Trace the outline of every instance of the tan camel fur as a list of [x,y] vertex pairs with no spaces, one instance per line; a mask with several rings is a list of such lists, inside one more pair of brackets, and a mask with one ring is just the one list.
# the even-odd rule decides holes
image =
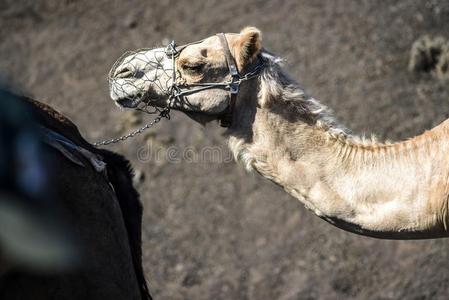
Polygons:
[[[263,49],[260,30],[249,26],[237,34],[226,34],[231,51],[241,74],[250,71],[258,64],[264,65],[260,76],[242,83],[232,118],[232,124],[227,131],[230,147],[236,158],[250,171],[255,171],[281,186],[290,194],[321,218],[343,229],[360,234],[384,239],[411,239],[448,237],[449,120],[444,122],[426,133],[403,142],[391,143],[379,143],[372,139],[365,139],[352,135],[332,118],[329,110],[307,94],[282,68],[280,59]],[[230,100],[229,91],[217,88],[203,91],[182,97],[181,101],[174,102],[167,99],[167,93],[154,83],[155,79],[169,81],[173,79],[168,75],[162,75],[143,61],[152,61],[160,49],[138,51],[124,60],[114,69],[111,81],[111,98],[120,105],[126,106],[126,100],[146,92],[145,97],[141,100],[161,107],[168,106],[183,111],[197,121],[204,122],[219,118],[228,108]],[[222,47],[217,36],[212,36],[200,42],[187,46],[176,59],[177,81],[188,84],[202,82],[220,82],[230,78]],[[170,75],[172,63],[170,57],[160,57],[159,63]],[[123,90],[124,81],[134,83]],[[134,76],[138,71],[145,76]]]

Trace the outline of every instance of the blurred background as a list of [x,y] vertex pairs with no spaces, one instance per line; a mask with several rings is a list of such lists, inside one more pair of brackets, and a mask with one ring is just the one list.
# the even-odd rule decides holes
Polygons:
[[[174,38],[180,44],[198,40],[218,32],[237,32],[246,25],[256,26],[263,31],[265,48],[286,59],[285,67],[314,97],[332,108],[340,121],[356,133],[376,134],[383,139],[403,139],[421,133],[449,117],[449,82],[428,69],[418,73],[408,71],[412,45],[423,36],[449,38],[449,1],[443,0],[417,1],[413,0],[389,1],[352,0],[316,1],[163,1],[78,1],[68,0],[42,1],[0,0],[0,77],[36,99],[49,104],[72,119],[87,139],[93,141],[123,134],[151,119],[117,109],[108,97],[107,74],[114,61],[126,50],[159,46]],[[216,124],[201,127],[180,113],[172,113],[172,121],[163,121],[144,135],[110,148],[125,155],[132,161],[137,174],[135,179],[144,204],[143,237],[144,268],[153,296],[157,299],[445,299],[449,292],[449,240],[387,241],[361,237],[334,228],[313,215],[280,188],[256,175],[247,173],[236,163],[181,158],[169,161],[163,156],[169,151],[197,150],[209,146],[227,151],[223,130]],[[142,156],[145,151],[161,150],[162,157]]]

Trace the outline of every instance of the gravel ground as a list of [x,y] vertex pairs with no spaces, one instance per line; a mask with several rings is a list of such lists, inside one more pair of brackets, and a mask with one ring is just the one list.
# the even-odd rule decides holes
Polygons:
[[[264,47],[286,58],[286,67],[313,96],[334,109],[338,119],[357,133],[376,134],[381,138],[402,139],[418,134],[447,118],[449,114],[449,82],[428,73],[413,74],[408,70],[410,51],[414,42],[424,35],[449,37],[449,1],[417,1],[413,0],[393,1],[348,0],[320,1],[237,1],[78,1],[68,0],[42,1],[0,0],[0,76],[37,99],[50,104],[70,117],[88,139],[93,141],[122,133],[148,119],[118,110],[109,100],[106,75],[116,58],[126,50],[159,45],[172,38],[182,43],[198,40],[219,31],[237,32],[246,25],[255,25],[264,32]],[[446,299],[449,292],[449,240],[401,241],[385,241],[362,237],[336,229],[314,216],[278,187],[256,175],[247,174],[241,166],[229,161],[221,128],[213,123],[204,128],[179,113],[172,113],[172,121],[164,121],[145,135],[111,148],[129,157],[142,175],[136,179],[145,207],[143,238],[145,270],[155,299]],[[224,155],[220,162],[191,157],[209,145]],[[165,159],[166,152],[172,156],[171,162]]]

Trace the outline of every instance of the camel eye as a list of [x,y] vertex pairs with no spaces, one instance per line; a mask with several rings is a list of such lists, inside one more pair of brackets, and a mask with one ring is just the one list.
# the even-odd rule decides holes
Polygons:
[[204,64],[199,63],[197,64],[184,64],[182,67],[183,70],[190,73],[198,73],[203,70]]

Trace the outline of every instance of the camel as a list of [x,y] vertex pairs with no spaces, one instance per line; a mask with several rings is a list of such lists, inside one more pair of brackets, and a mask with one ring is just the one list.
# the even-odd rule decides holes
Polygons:
[[67,118],[43,103],[5,91],[0,90],[0,166],[0,225],[0,299],[151,299],[144,276],[141,258],[141,231],[142,209],[138,194],[132,185],[132,171],[128,161],[118,154],[93,147],[80,134],[76,126]]
[[383,239],[420,239],[448,237],[449,149],[449,120],[444,122],[429,131],[405,141],[383,143],[354,135],[334,119],[330,110],[308,94],[283,68],[281,59],[263,48],[261,31],[253,27],[247,27],[237,34],[214,35],[197,42],[178,47],[172,43],[168,48],[144,49],[127,53],[116,62],[110,73],[110,97],[120,107],[133,108],[142,104],[176,109],[184,112],[193,119],[201,123],[219,120],[226,129],[230,148],[236,160],[242,163],[248,171],[254,171],[284,188],[291,195],[322,219],[342,229],[358,234]]

